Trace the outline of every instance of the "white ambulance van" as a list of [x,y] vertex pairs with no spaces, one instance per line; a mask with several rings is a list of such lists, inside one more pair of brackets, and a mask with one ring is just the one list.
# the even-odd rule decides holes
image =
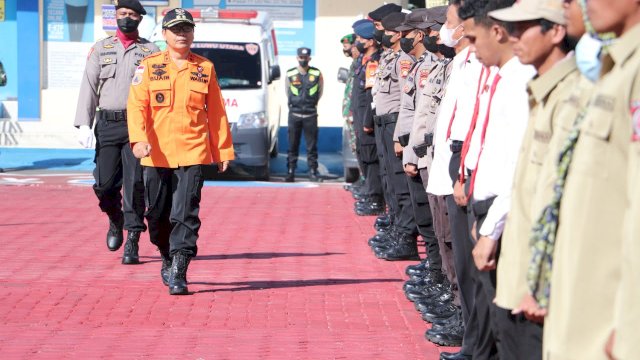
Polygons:
[[[187,9],[193,16],[196,23],[194,42],[192,46],[192,51],[211,60],[214,64],[226,106],[226,111],[231,124],[233,141],[237,159],[232,162],[232,168],[236,173],[249,174],[260,180],[268,180],[270,157],[277,155],[277,136],[279,127],[281,110],[276,90],[281,87],[276,38],[272,21],[266,12],[245,10]],[[167,46],[163,41],[161,23],[156,26],[151,39],[163,49]]]

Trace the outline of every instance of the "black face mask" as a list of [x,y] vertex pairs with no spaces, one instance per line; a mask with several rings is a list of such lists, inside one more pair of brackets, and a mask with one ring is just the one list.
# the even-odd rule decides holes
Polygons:
[[362,54],[364,54],[366,52],[366,48],[364,43],[359,42],[355,42],[355,45],[358,51]]
[[401,38],[400,41],[400,46],[403,52],[406,52],[404,53],[409,54],[414,48],[414,42],[415,38]]
[[346,57],[351,57],[352,55],[351,48],[346,50],[343,49],[343,52]]
[[456,55],[455,49],[444,45],[442,44],[440,44],[438,45],[439,51],[445,58],[451,59],[455,57]]
[[390,35],[384,34],[382,38],[381,44],[385,47],[390,48],[395,44],[391,42],[391,38],[395,35]]
[[126,33],[132,33],[136,31],[140,22],[139,20],[135,20],[130,18],[131,17],[126,17],[121,19],[117,19],[117,25],[121,32]]
[[374,39],[379,43],[381,43],[384,35],[384,30],[375,29],[374,32]]
[[309,62],[309,60],[299,60],[298,62],[300,66],[304,68],[308,66]]
[[439,47],[437,43],[438,38],[439,37],[435,36],[424,37],[423,41],[424,47],[425,45],[426,50],[434,54],[439,52]]

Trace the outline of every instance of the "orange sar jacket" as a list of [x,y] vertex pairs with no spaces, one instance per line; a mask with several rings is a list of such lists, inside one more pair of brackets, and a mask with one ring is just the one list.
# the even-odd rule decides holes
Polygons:
[[132,147],[138,142],[148,142],[151,146],[150,156],[143,158],[140,163],[145,166],[171,168],[201,164],[208,164],[234,159],[234,152],[230,130],[223,100],[213,64],[205,58],[191,53],[182,69],[178,69],[170,57],[167,50],[144,58],[134,73],[127,104],[129,139]]

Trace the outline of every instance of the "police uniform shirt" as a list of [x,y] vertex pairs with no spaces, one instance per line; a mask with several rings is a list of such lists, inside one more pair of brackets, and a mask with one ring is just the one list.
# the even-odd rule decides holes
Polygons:
[[111,36],[94,44],[89,53],[84,75],[81,83],[77,109],[74,124],[77,127],[85,125],[92,127],[97,107],[107,110],[126,110],[127,100],[130,85],[136,69],[140,64],[143,58],[159,51],[156,45],[142,38],[125,49],[120,40],[116,36]]
[[551,201],[552,189],[544,194],[535,191],[543,163],[546,159],[557,164],[557,154],[550,159],[547,155],[552,140],[557,143],[559,139],[565,140],[567,135],[564,131],[555,129],[562,128],[561,124],[564,120],[558,117],[562,112],[562,104],[569,97],[580,77],[574,57],[570,56],[556,64],[545,73],[530,82],[528,88],[531,109],[527,127],[517,162],[512,189],[512,200],[502,240],[497,273],[496,300],[497,305],[509,309],[517,308],[524,296],[529,293],[526,279],[531,257],[530,237],[532,229],[541,209],[536,212],[533,208],[534,198],[545,198],[547,203]]
[[[609,334],[616,324],[614,312],[620,281],[624,219],[629,199],[624,189],[637,186],[637,177],[628,184],[629,144],[638,115],[636,111],[640,94],[640,36],[640,25],[635,25],[610,46],[608,54],[603,56],[601,77],[587,106],[565,184],[559,214],[560,221],[555,244],[549,308],[544,330],[544,355],[551,359],[564,358],[568,354],[577,359],[604,359],[603,349]],[[630,307],[619,310],[626,319],[618,319],[623,327],[628,326],[636,330],[625,334],[619,349],[627,348],[628,359],[637,358],[637,337],[638,323],[630,324],[626,317]],[[628,300],[637,307],[638,298]],[[631,296],[622,294],[620,300]],[[632,241],[639,239],[636,233]]]
[[374,100],[376,108],[376,115],[382,115],[396,113],[400,112],[400,104],[401,90],[404,86],[404,82],[408,76],[412,65],[415,61],[411,56],[399,50],[391,57],[384,67],[381,66],[378,70],[378,88]]
[[399,54],[389,47],[388,49],[382,50],[380,57],[379,63],[377,68],[376,73],[374,85],[372,89],[372,95],[375,100],[380,84],[378,71],[383,68],[386,67],[387,63],[396,58]]
[[[523,137],[529,118],[529,104],[526,90],[527,82],[537,73],[531,65],[523,65],[515,56],[501,67],[498,73],[501,79],[498,83],[489,107],[485,108],[489,115],[485,138],[476,167],[474,200],[479,201],[495,197],[479,232],[483,236],[487,236],[494,240],[499,239],[504,228],[504,224],[511,202],[511,191],[516,164]],[[486,118],[486,112],[479,115]]]
[[417,89],[419,86],[418,82],[420,79],[418,69],[423,63],[432,64],[437,58],[428,52],[425,52],[412,66],[410,73],[404,83],[401,96],[401,106],[393,137],[393,140],[397,142],[399,137],[410,133],[412,127],[415,110]]
[[[409,147],[411,151],[409,160],[417,160],[416,164],[419,169],[425,169],[431,162],[427,160],[431,155],[426,155],[419,159],[413,150],[413,146],[424,144],[424,138],[426,133],[433,132],[433,129],[437,115],[443,91],[448,75],[446,66],[450,63],[450,59],[439,59],[429,67],[421,67],[418,72],[418,90],[416,102],[416,111],[412,126]],[[428,152],[432,152],[432,147],[429,147]]]
[[466,61],[455,62],[453,73],[457,72],[460,74],[454,79],[450,80],[448,87],[453,87],[457,89],[456,92],[457,102],[454,121],[451,126],[451,140],[464,141],[470,126],[478,93],[478,80],[482,72],[483,66],[476,58],[475,53],[469,53],[469,46],[460,52],[456,57],[466,59]]
[[[467,48],[456,55],[450,63],[451,71],[449,78],[445,87],[436,122],[436,126],[434,138],[433,159],[430,169],[428,185],[426,189],[428,193],[439,196],[451,195],[453,190],[449,173],[449,165],[452,154],[448,143],[447,134],[452,121],[455,121],[455,115],[458,114],[458,97],[463,94],[468,92],[465,88],[460,89],[460,76],[463,76],[465,67],[469,63],[467,58],[469,53]],[[459,104],[464,108],[467,104]]]

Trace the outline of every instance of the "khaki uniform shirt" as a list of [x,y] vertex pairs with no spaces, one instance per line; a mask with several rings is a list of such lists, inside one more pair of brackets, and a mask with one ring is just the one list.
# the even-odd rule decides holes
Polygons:
[[[570,57],[558,63],[546,73],[536,78],[529,83],[528,89],[530,101],[530,117],[520,151],[515,172],[510,209],[501,243],[501,249],[497,272],[496,302],[498,306],[509,309],[516,308],[524,296],[529,293],[526,278],[531,257],[530,242],[531,230],[538,215],[532,212],[533,198],[542,196],[535,191],[538,178],[551,141],[558,142],[558,138],[565,139],[567,134],[556,129],[561,121],[558,117],[563,103],[573,90],[580,76],[574,58]],[[547,204],[550,200],[550,194],[547,194]],[[548,158],[552,162],[556,156]],[[575,117],[569,121],[574,121]]]
[[411,67],[415,61],[411,56],[399,50],[388,57],[384,66],[380,66],[377,71],[377,91],[374,98],[376,109],[376,115],[382,115],[396,113],[400,112],[400,105],[401,89],[403,88],[405,79],[408,77]]
[[640,83],[640,25],[636,25],[615,42],[603,58],[602,75],[588,104],[566,181],[559,216],[559,227],[556,239],[548,316],[545,321],[543,353],[546,359],[606,359],[603,349],[614,324],[614,298],[620,284],[622,250],[623,220],[627,203],[627,174],[629,146],[632,130],[629,108],[631,101],[638,98]]
[[137,66],[139,66],[143,58],[159,51],[157,46],[145,39],[141,38],[135,43],[125,49],[120,40],[116,36],[112,36],[95,43],[90,51],[81,85],[74,126],[78,127],[83,125],[92,126],[97,107],[107,110],[126,110],[130,84]]
[[144,59],[138,68],[131,84],[127,108],[130,143],[147,142],[152,147],[150,156],[143,158],[140,164],[147,166],[169,168],[202,164],[206,165],[234,159],[234,149],[224,103],[213,64],[206,58],[191,53],[181,69],[171,60],[168,50]]

